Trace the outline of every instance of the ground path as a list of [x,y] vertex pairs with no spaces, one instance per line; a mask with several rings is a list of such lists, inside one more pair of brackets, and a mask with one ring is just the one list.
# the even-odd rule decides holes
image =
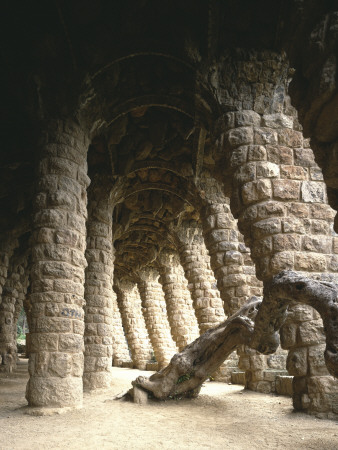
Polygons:
[[62,449],[140,449],[149,450],[168,449],[172,450],[185,449],[293,449],[338,450],[338,422],[323,420],[292,412],[291,398],[260,394],[243,390],[242,386],[230,385],[214,382],[206,382],[198,399],[154,403],[149,405],[138,405],[131,403],[112,400],[113,396],[130,386],[130,381],[143,372],[137,370],[113,368],[115,384],[108,392],[84,395],[84,408],[60,415],[35,417],[24,414],[26,410],[24,395],[27,378],[27,361],[22,361],[15,374],[8,375],[0,374],[0,450],[27,449],[37,450]]

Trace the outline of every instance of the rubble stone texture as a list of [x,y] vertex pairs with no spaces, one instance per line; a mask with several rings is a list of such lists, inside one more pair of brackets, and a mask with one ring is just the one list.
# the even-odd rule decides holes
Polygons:
[[29,365],[30,378],[27,386],[26,397],[30,406],[67,407],[76,407],[82,404],[83,345],[84,322],[83,311],[84,279],[84,270],[87,264],[84,258],[87,210],[86,206],[87,198],[86,190],[89,184],[86,159],[88,143],[81,128],[74,123],[63,121],[54,121],[49,123],[41,140],[41,155],[37,170],[37,187],[35,199],[34,228],[32,235],[32,250],[31,291],[32,315],[30,331],[31,349]]
[[165,367],[169,362],[172,357],[177,351],[177,347],[173,340],[171,335],[164,295],[159,279],[159,273],[151,267],[142,269],[139,274],[140,280],[138,283],[139,290],[142,302],[142,308],[144,317],[150,340],[152,344],[153,350],[160,369]]
[[111,200],[111,186],[108,179],[105,184],[100,176],[100,180],[94,180],[89,188],[88,207],[87,238],[86,258],[88,265],[86,269],[85,290],[85,324],[84,341],[85,345],[83,382],[84,388],[90,390],[109,387],[112,381],[111,374],[113,347],[113,330],[112,326],[113,308],[113,278],[114,268],[112,234],[112,216],[113,206]]
[[187,281],[177,253],[166,251],[162,251],[158,259],[160,276],[159,280],[163,288],[172,337],[176,344],[179,351],[198,337],[199,333],[198,325],[192,303],[190,292],[187,285]]
[[142,312],[141,300],[136,283],[122,279],[115,280],[114,288],[117,295],[117,300],[122,319],[122,322],[126,337],[130,351],[131,357],[135,367],[141,370],[145,370],[148,361],[151,359],[153,351],[149,338]]

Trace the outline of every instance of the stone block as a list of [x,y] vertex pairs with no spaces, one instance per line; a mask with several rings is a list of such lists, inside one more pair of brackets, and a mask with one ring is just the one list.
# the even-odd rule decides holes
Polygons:
[[271,162],[267,162],[263,161],[265,162],[257,162],[256,165],[256,170],[257,178],[274,178],[279,176],[280,170],[278,165]]
[[284,252],[279,252],[274,254],[271,258],[270,263],[270,267],[272,274],[276,274],[283,270],[293,270],[294,268],[294,253],[291,251],[282,251]]
[[300,250],[301,248],[301,239],[302,239],[300,235],[292,234],[278,234],[272,237],[273,243],[273,247],[274,251],[279,252],[286,250]]
[[321,319],[301,323],[298,330],[298,334],[297,339],[299,344],[306,345],[315,345],[319,343],[325,342],[325,337],[324,332],[323,323]]
[[332,239],[331,237],[321,236],[304,236],[302,246],[303,250],[308,251],[322,253],[330,254],[332,251]]
[[231,167],[235,168],[242,165],[246,163],[248,150],[248,146],[241,146],[235,149],[234,149],[231,155],[230,161]]
[[313,167],[317,168],[317,165],[314,158],[314,154],[312,150],[310,148],[306,149],[302,148],[298,148],[294,150],[294,163],[296,166],[307,167]]
[[309,205],[302,203],[294,203],[292,202],[287,205],[287,209],[288,209],[290,215],[293,216],[300,218],[305,218],[309,217]]
[[74,352],[78,353],[82,351],[83,351],[83,338],[81,335],[75,334],[61,334],[59,337],[59,348],[58,346],[59,351],[70,352]]
[[310,206],[309,204],[310,217],[317,219],[326,220],[332,220],[335,218],[336,212],[329,205],[325,204],[311,204]]
[[317,345],[309,347],[308,354],[308,361],[310,373],[311,376],[319,376],[328,375],[328,371],[326,367],[324,356],[325,346],[325,344],[319,344],[321,345]]
[[281,178],[285,179],[300,180],[306,180],[308,177],[308,173],[306,169],[302,167],[298,166],[290,165],[282,165],[280,169],[280,172]]
[[259,145],[249,145],[248,148],[247,160],[250,161],[265,161],[267,158],[267,152],[265,146]]
[[288,128],[283,128],[285,129],[280,129],[278,133],[278,141],[281,146],[288,146],[294,148],[298,148],[303,146],[303,137],[302,133]]
[[300,182],[292,180],[272,180],[273,196],[278,199],[285,200],[298,200],[300,195]]
[[256,217],[259,219],[264,219],[273,216],[284,216],[286,212],[286,208],[284,204],[280,202],[271,200],[272,201],[267,201],[262,204],[260,204],[256,207],[257,211]]
[[263,127],[261,128],[255,128],[254,131],[254,143],[257,145],[276,145],[278,142],[277,132],[269,128]]
[[266,146],[267,152],[267,156],[268,160],[272,162],[277,164],[281,164],[292,165],[293,163],[293,151],[291,148],[282,146],[274,146],[268,145]]
[[30,333],[30,351],[34,353],[34,352],[43,351],[56,351],[58,347],[58,342],[59,334],[45,333]]
[[242,190],[242,196],[244,204],[248,204],[265,200],[271,198],[272,192],[271,185],[271,181],[268,179],[261,179],[254,182],[249,182],[243,185]]
[[30,406],[62,407],[71,406],[82,406],[83,386],[81,377],[71,377],[69,376],[65,378],[55,377],[44,378],[38,377],[31,377],[28,383],[26,393],[26,397]]
[[305,232],[304,221],[294,217],[289,217],[282,220],[282,229],[284,233],[295,233],[304,234]]
[[326,260],[325,256],[315,253],[301,253],[297,252],[295,255],[295,270],[305,271],[312,272],[326,272]]
[[290,350],[287,358],[286,367],[290,375],[299,377],[300,376],[306,376],[308,368],[307,363],[307,359],[308,351],[307,347],[299,347],[301,348],[292,349]]
[[265,219],[254,223],[252,227],[253,231],[254,238],[256,239],[260,239],[265,237],[268,235],[276,234],[281,232],[281,222],[279,218],[268,218],[270,219]]
[[273,114],[264,114],[262,120],[263,126],[270,128],[288,128],[292,129],[293,127],[293,117],[280,113],[277,113]]
[[256,163],[247,163],[242,165],[238,168],[238,169],[236,173],[236,180],[240,183],[245,183],[250,181],[254,181],[256,177]]
[[253,131],[252,127],[238,127],[240,128],[232,129],[225,134],[226,138],[231,147],[235,148],[236,147],[252,143],[253,141]]
[[261,121],[261,116],[255,112],[251,110],[245,110],[241,111],[235,112],[235,123],[236,127],[243,127],[252,125],[257,126],[259,126]]
[[314,318],[314,314],[315,310],[311,307],[307,305],[301,304],[296,304],[288,307],[288,309],[292,322],[301,322],[310,321]]
[[279,395],[293,396],[293,385],[292,380],[293,382],[293,377],[291,376],[276,376],[276,381],[275,379],[276,387],[276,393]]
[[48,368],[48,372],[54,377],[66,377],[71,374],[72,368],[72,356],[67,353],[58,352],[54,352],[50,354]]
[[302,181],[301,192],[302,199],[304,202],[311,203],[325,203],[326,197],[326,189],[325,184],[321,182],[305,181],[303,183]]

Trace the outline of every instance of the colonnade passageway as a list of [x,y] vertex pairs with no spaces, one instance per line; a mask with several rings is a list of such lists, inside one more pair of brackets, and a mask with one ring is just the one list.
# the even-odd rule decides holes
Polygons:
[[134,399],[190,397],[195,402],[202,384],[211,380],[242,385],[255,393],[289,395],[290,408],[321,419],[338,419],[338,242],[336,214],[338,203],[338,90],[337,86],[338,8],[334,1],[264,0],[213,1],[92,1],[58,0],[56,4],[6,5],[3,50],[3,104],[0,167],[0,375],[16,374],[18,359],[18,316],[24,310],[28,326],[25,354],[29,358],[26,394],[27,414],[52,414],[81,408],[86,394],[101,396],[114,389],[115,375],[134,369],[157,374],[134,379],[128,395]]

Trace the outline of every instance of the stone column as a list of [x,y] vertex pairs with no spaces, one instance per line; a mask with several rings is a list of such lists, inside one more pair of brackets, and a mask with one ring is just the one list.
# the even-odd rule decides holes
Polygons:
[[30,378],[27,386],[26,397],[30,406],[47,407],[78,407],[82,406],[83,342],[84,323],[83,319],[84,289],[84,270],[87,264],[84,255],[86,244],[87,195],[86,190],[89,184],[86,161],[88,142],[82,129],[74,122],[57,120],[49,123],[41,139],[41,148],[37,173],[37,181],[34,208],[32,241],[31,291],[30,299],[32,304],[30,332],[31,350],[29,365]]
[[199,335],[198,325],[194,310],[190,293],[188,289],[187,283],[182,266],[181,266],[178,254],[168,250],[163,250],[160,254],[158,258],[160,276],[159,280],[162,286],[164,293],[172,337],[176,343],[179,352],[187,345],[196,339]]
[[172,357],[177,351],[176,346],[171,336],[163,290],[159,282],[159,273],[153,268],[148,267],[142,269],[139,274],[140,280],[138,284],[142,303],[143,313],[146,325],[153,348],[156,359],[159,365],[159,370],[168,365]]
[[215,278],[210,266],[210,258],[204,240],[201,228],[195,222],[191,224],[181,224],[180,229],[176,231],[180,244],[178,251],[180,256],[181,263],[188,281],[188,287],[190,291],[200,331],[201,334],[225,320],[225,315],[222,301],[217,287]]
[[109,387],[112,381],[112,357],[113,353],[112,340],[113,292],[113,275],[114,269],[112,235],[112,219],[113,207],[110,197],[112,186],[110,180],[101,176],[93,180],[88,192],[87,248],[85,253],[88,265],[86,269],[85,292],[85,325],[84,340],[85,346],[83,383],[84,389],[91,390]]
[[[228,148],[231,148],[231,161],[234,171],[234,179],[235,185],[233,209],[238,218],[239,227],[251,249],[253,259],[256,264],[258,278],[264,281],[283,270],[290,269],[298,271],[319,279],[331,277],[325,272],[338,272],[337,256],[332,253],[333,244],[332,229],[334,213],[326,202],[326,192],[321,173],[315,162],[308,141],[304,140],[294,115],[287,115],[281,112],[262,116],[251,110],[228,114],[228,130],[225,136]],[[301,409],[313,414],[332,414],[336,407],[333,393],[338,383],[329,376],[323,360],[322,343],[324,339],[322,331],[322,321],[313,309],[298,304],[293,310],[293,318],[289,318],[288,325],[282,331],[282,346],[290,350],[287,362],[287,369],[294,378],[293,387],[294,391],[293,402],[295,409]]]
[[[250,251],[243,242],[243,236],[239,233],[236,221],[230,212],[229,199],[223,196],[218,192],[213,192],[213,195],[208,195],[204,206],[201,211],[201,218],[206,245],[209,251],[211,266],[214,271],[221,297],[224,302],[224,309],[227,316],[234,314],[252,295],[262,296],[262,283],[255,277],[255,267],[250,256]],[[243,346],[237,350],[239,358],[238,367],[245,372],[245,384],[247,388],[255,391],[268,393],[274,390],[274,382],[265,380],[264,370],[268,368],[267,357]],[[229,367],[229,377],[234,369]],[[204,193],[208,192],[204,188]]]
[[114,284],[114,288],[117,295],[117,300],[122,319],[123,328],[124,328],[133,363],[135,367],[141,370],[145,370],[147,363],[151,358],[153,352],[146,327],[144,318],[142,312],[141,300],[136,283],[123,279],[116,279],[115,276]]
[[18,240],[11,237],[6,236],[2,236],[0,239],[0,304],[1,302],[1,298],[2,290],[7,278],[7,274],[9,265],[9,262],[14,250],[19,244]]
[[122,366],[123,362],[130,361],[130,358],[128,346],[124,330],[123,328],[121,315],[118,306],[116,293],[113,290],[112,303],[113,303],[112,310],[113,313],[112,318],[113,340],[112,344],[113,346],[113,366]]
[[20,269],[23,268],[19,265],[10,264],[8,277],[3,288],[2,298],[2,302],[0,305],[0,354],[2,362],[0,366],[0,372],[5,372],[10,373],[15,369],[17,361],[16,327],[15,312],[16,303],[20,302],[20,292],[23,288],[20,282]]

